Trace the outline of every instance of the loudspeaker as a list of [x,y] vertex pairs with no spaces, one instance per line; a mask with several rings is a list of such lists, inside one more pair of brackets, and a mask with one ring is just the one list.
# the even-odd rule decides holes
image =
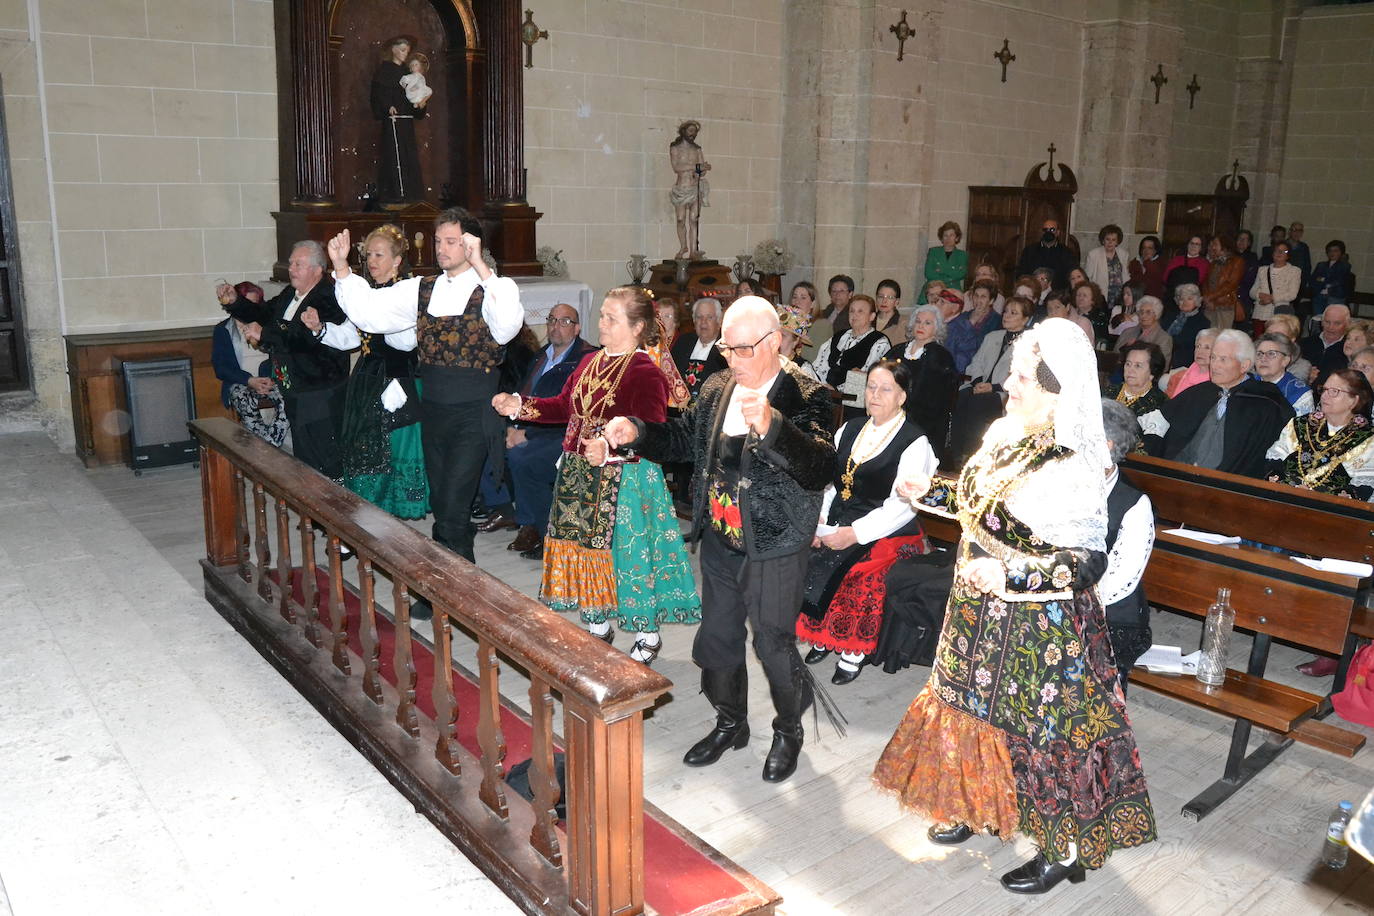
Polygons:
[[183,357],[141,361],[126,361],[121,365],[130,421],[130,465],[138,475],[147,468],[198,462],[198,445],[186,426],[196,416],[191,358]]

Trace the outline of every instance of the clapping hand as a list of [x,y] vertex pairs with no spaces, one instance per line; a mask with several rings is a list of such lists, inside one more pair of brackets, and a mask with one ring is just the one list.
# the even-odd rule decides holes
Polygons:
[[472,267],[480,272],[486,267],[482,257],[482,243],[480,239],[470,233],[464,232],[462,238],[467,263]]
[[340,279],[349,273],[348,257],[351,250],[351,236],[347,228],[330,238],[327,244],[327,252],[336,275]]

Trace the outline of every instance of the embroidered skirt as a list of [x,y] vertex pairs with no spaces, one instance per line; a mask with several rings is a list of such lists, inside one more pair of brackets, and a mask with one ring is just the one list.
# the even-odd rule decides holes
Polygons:
[[[808,576],[808,596],[796,627],[797,637],[823,649],[867,655],[876,649],[883,619],[883,608],[886,596],[886,576],[904,547],[916,553],[925,553],[925,538],[921,535],[882,538],[851,553],[823,550],[813,551]],[[818,622],[809,603],[813,592],[813,574],[828,575],[832,584],[822,587],[822,595],[829,594],[816,609],[823,615]],[[830,571],[827,555],[838,558],[837,567]]]
[[950,597],[932,676],[911,706],[877,763],[873,778],[880,789],[895,794],[905,806],[940,823],[965,823],[979,830],[996,830],[1004,840],[1018,831],[1027,835],[1053,862],[1066,860],[1074,843],[1079,862],[1090,868],[1101,867],[1113,850],[1141,845],[1156,838],[1155,823],[1137,750],[1116,676],[1102,610],[1091,590],[1069,600],[1011,601],[966,591],[957,581]]
[[696,623],[700,618],[700,605],[687,552],[659,466],[648,461],[593,467],[580,454],[564,453],[556,482],[545,549],[541,597],[553,610],[578,611],[583,622],[598,623],[614,618],[626,630],[654,632],[665,622]]
[[[405,519],[423,519],[429,512],[429,492],[421,442],[420,424],[412,419],[419,399],[420,380],[414,380],[414,393],[409,393],[411,401],[396,413],[385,411],[380,398],[390,381],[383,371],[362,371],[369,368],[361,365],[348,379],[340,442],[340,451],[344,469],[343,486],[395,516]],[[397,417],[412,420],[406,425],[396,426]],[[375,370],[383,369],[382,360],[376,360]]]

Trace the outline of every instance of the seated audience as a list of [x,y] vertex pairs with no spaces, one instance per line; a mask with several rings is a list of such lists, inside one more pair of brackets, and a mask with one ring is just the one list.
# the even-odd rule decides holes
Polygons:
[[849,323],[847,310],[849,302],[853,295],[856,288],[855,280],[847,275],[842,274],[831,277],[828,286],[829,302],[823,313],[823,317],[829,320],[832,325],[832,335],[848,329]]
[[902,554],[930,552],[912,505],[896,493],[897,482],[914,477],[929,479],[937,470],[937,460],[925,432],[908,419],[902,408],[911,382],[902,363],[886,359],[869,369],[866,390],[866,419],[851,419],[835,433],[836,454],[831,483],[826,487],[806,575],[806,589],[796,625],[797,637],[814,645],[804,660],[814,665],[835,650],[841,653],[831,683],[848,684],[858,677],[866,656],[876,648],[884,602],[886,572]]
[[1219,331],[1213,328],[1207,327],[1199,331],[1194,344],[1194,359],[1186,368],[1177,369],[1167,375],[1165,385],[1167,398],[1173,398],[1183,391],[1210,378],[1210,357],[1213,343]]
[[671,357],[679,373],[687,384],[691,400],[695,400],[707,378],[719,370],[726,368],[725,359],[716,346],[720,333],[722,313],[721,303],[713,297],[701,297],[694,302],[692,311],[694,328],[694,333],[683,333],[671,350]]
[[1107,304],[1114,307],[1118,304],[1121,291],[1129,278],[1124,257],[1118,248],[1124,238],[1123,230],[1115,224],[1108,224],[1099,231],[1100,246],[1089,251],[1084,261],[1084,271],[1089,282],[1094,283],[1104,296]]
[[1211,326],[1206,315],[1201,308],[1201,295],[1198,285],[1186,283],[1179,286],[1174,293],[1179,312],[1169,325],[1168,331],[1173,341],[1171,368],[1178,368],[1190,364],[1194,358],[1194,343],[1199,333]]
[[[1301,340],[1300,347],[1302,354],[1312,365],[1317,383],[1334,369],[1346,367],[1347,363],[1345,352],[1345,335],[1351,324],[1350,308],[1346,304],[1333,303],[1327,306],[1320,319],[1320,332]],[[1309,378],[1309,383],[1315,379]]]
[[1348,367],[1364,374],[1373,386],[1374,384],[1374,347],[1368,347],[1355,353],[1350,358]]
[[790,306],[778,305],[777,310],[782,332],[779,349],[780,355],[784,362],[789,360],[810,377],[816,378],[812,365],[802,354],[803,349],[811,345],[809,334],[812,324],[809,311]]
[[1152,296],[1142,296],[1136,307],[1136,325],[1123,329],[1118,336],[1116,349],[1120,351],[1126,346],[1137,341],[1155,344],[1163,353],[1167,368],[1171,361],[1173,346],[1173,339],[1161,325],[1160,321],[1164,310],[1163,305],[1158,299]]
[[1187,389],[1155,411],[1141,418],[1145,447],[1151,455],[1211,469],[1253,477],[1266,475],[1265,454],[1295,413],[1276,385],[1248,377],[1254,363],[1254,344],[1248,336],[1237,329],[1218,332],[1210,357],[1210,379]]
[[[808,316],[810,323],[808,337],[814,340],[828,339],[833,333],[831,320],[823,317],[815,286],[806,280],[794,284],[789,296],[789,306],[798,313]],[[801,355],[808,361],[814,359],[817,348],[817,344],[813,343],[804,348]]]
[[1210,269],[1205,250],[1205,240],[1199,235],[1193,235],[1188,240],[1183,251],[1171,258],[1165,267],[1164,274],[1166,291],[1175,293],[1180,285],[1191,284],[1201,288],[1206,282]]
[[679,336],[683,323],[678,300],[670,297],[662,297],[655,300],[655,308],[663,333],[662,345],[670,351]]
[[1310,385],[1313,374],[1313,364],[1302,355],[1300,339],[1301,321],[1294,315],[1277,315],[1265,322],[1264,331],[1281,333],[1293,341],[1294,345],[1299,348],[1299,355],[1289,367],[1288,371],[1296,377]]
[[1064,243],[1059,222],[1052,218],[1043,219],[1039,238],[1026,245],[1017,263],[1017,274],[1032,274],[1040,267],[1050,270],[1049,283],[1046,288],[1066,288],[1069,281],[1069,273],[1076,265],[1076,259],[1073,253]]
[[1072,294],[1064,290],[1054,290],[1047,295],[1044,301],[1045,318],[1057,317],[1067,319],[1079,327],[1083,332],[1090,343],[1094,342],[1094,330],[1089,320],[1085,317],[1074,307]]
[[[957,247],[962,238],[962,230],[958,222],[948,221],[940,225],[937,236],[942,244],[928,248],[924,268],[924,278],[927,282],[940,281],[944,287],[958,291],[962,290],[968,270],[968,252]],[[924,292],[917,304],[925,304],[930,301]]]
[[1109,335],[1115,340],[1124,332],[1138,325],[1138,318],[1136,313],[1137,305],[1144,295],[1142,286],[1128,283],[1122,287],[1117,303],[1110,309],[1107,330]]
[[1000,316],[991,308],[995,290],[990,281],[978,280],[969,292],[973,300],[974,308],[957,315],[947,325],[947,347],[954,359],[955,368],[960,374],[964,372],[987,334],[1001,326]]
[[[273,445],[281,448],[289,429],[281,390],[271,378],[271,363],[266,354],[249,342],[244,335],[245,323],[233,317],[228,317],[215,326],[212,337],[212,363],[216,376],[221,382],[221,400],[224,407],[233,409],[242,424],[253,433]],[[260,303],[264,297],[261,288],[247,280],[234,286],[236,293],[253,303]],[[269,401],[274,416],[270,422],[263,418],[261,403],[264,399]]]
[[1162,244],[1156,235],[1146,235],[1140,242],[1138,248],[1138,256],[1129,262],[1128,269],[1131,282],[1143,288],[1145,295],[1153,296],[1163,301],[1165,297],[1165,270],[1167,263],[1162,256]]
[[1287,235],[1287,227],[1282,225],[1276,225],[1271,228],[1269,236],[1269,244],[1263,247],[1258,264],[1262,267],[1273,263],[1273,251],[1276,246],[1285,242]]
[[1002,328],[988,334],[966,370],[969,380],[959,391],[951,420],[949,453],[946,458],[947,466],[957,468],[978,448],[985,432],[992,422],[1003,415],[1006,396],[1002,386],[1009,374],[1014,343],[1027,326],[1034,307],[1031,300],[1018,296],[1008,299],[1003,315]]
[[1326,259],[1313,269],[1310,279],[1310,285],[1312,293],[1312,317],[1318,318],[1329,303],[1348,303],[1354,292],[1351,267],[1346,257],[1346,244],[1339,239],[1328,242],[1325,249]]
[[1313,411],[1313,396],[1308,384],[1287,370],[1299,352],[1296,346],[1286,335],[1276,332],[1270,332],[1261,336],[1256,343],[1256,361],[1255,374],[1259,379],[1276,385],[1294,409],[1296,415],[1300,417]]
[[1149,498],[1130,485],[1119,472],[1118,466],[1122,459],[1135,449],[1140,437],[1140,427],[1136,415],[1115,401],[1104,399],[1102,403],[1104,432],[1112,465],[1107,469],[1107,568],[1098,584],[1099,595],[1105,611],[1109,639],[1116,662],[1119,686],[1126,693],[1128,675],[1135,662],[1153,643],[1149,623],[1150,609],[1141,580],[1151,553],[1154,537],[1153,509]]
[[940,309],[942,317],[947,325],[963,312],[963,298],[961,294],[953,290],[947,289],[941,289],[930,297],[930,303]]
[[903,321],[900,310],[902,291],[899,283],[891,279],[884,279],[878,285],[875,295],[877,310],[875,327],[887,337],[891,346],[896,347],[906,343],[906,325]]
[[1276,314],[1291,314],[1302,287],[1302,271],[1289,262],[1289,243],[1280,241],[1272,248],[1272,263],[1259,267],[1250,294],[1255,303],[1251,319],[1259,325]]
[[972,281],[973,285],[964,294],[964,311],[970,311],[973,307],[972,296],[973,288],[979,281],[984,280],[991,282],[996,293],[993,303],[993,309],[998,315],[1002,314],[1005,302],[1005,298],[1000,291],[1001,285],[1001,275],[997,268],[990,264],[984,263],[978,265],[974,270]]
[[1142,416],[1162,406],[1167,399],[1164,393],[1158,386],[1158,381],[1166,366],[1164,355],[1157,345],[1143,341],[1136,341],[1121,348],[1123,383],[1109,386],[1104,392],[1105,397],[1127,406],[1136,416]]
[[1073,290],[1084,283],[1089,282],[1086,274],[1081,267],[1075,267],[1070,271],[1069,278],[1069,283],[1066,289]]
[[1075,313],[1088,323],[1088,336],[1090,343],[1096,344],[1097,340],[1106,338],[1108,315],[1105,305],[1106,301],[1102,291],[1094,282],[1086,281],[1073,288],[1073,305]]
[[751,278],[746,278],[736,283],[734,290],[734,294],[732,300],[748,296],[756,296],[768,299],[769,295],[767,291],[761,285]]
[[909,419],[925,432],[938,458],[943,461],[948,453],[948,440],[951,412],[960,377],[952,355],[943,344],[947,330],[939,309],[932,305],[924,305],[915,310],[910,323],[910,340],[902,349],[889,351],[888,358],[895,357],[908,370],[909,382],[904,408]]
[[[831,340],[821,345],[815,363],[815,371],[822,383],[833,390],[838,390],[845,386],[850,372],[865,372],[892,347],[884,334],[873,327],[876,307],[873,299],[866,295],[856,295],[850,299],[848,311],[851,326],[847,330],[837,333]],[[861,408],[845,406],[846,416],[852,412],[855,416],[862,414]]]
[[1225,235],[1216,235],[1209,241],[1208,256],[1210,267],[1206,280],[1202,285],[1204,310],[1212,327],[1222,329],[1233,327],[1238,318],[1243,318],[1244,312],[1240,307],[1238,292],[1245,268],[1244,262],[1235,254],[1233,243]]
[[1036,300],[1037,305],[1036,320],[1041,320],[1044,316],[1045,303],[1051,291],[1058,289],[1068,290],[1072,288],[1066,285],[1061,287],[1055,284],[1055,272],[1048,268],[1038,268],[1030,274],[1036,281],[1038,288]]

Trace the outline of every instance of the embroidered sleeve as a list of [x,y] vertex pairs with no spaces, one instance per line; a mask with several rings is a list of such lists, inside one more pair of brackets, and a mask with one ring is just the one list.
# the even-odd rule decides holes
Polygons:
[[1294,420],[1286,424],[1278,439],[1269,448],[1265,457],[1270,460],[1283,460],[1297,450],[1296,424],[1300,421]]
[[952,518],[958,514],[958,501],[956,497],[956,481],[950,478],[939,477],[933,478],[930,489],[919,501],[925,510],[939,516]]
[[1125,513],[1107,562],[1107,568],[1098,585],[1103,606],[1125,599],[1139,583],[1151,553],[1155,534],[1154,529],[1152,505],[1147,495],[1143,497]]
[[1059,593],[1081,590],[1090,586],[1100,579],[1106,566],[1106,553],[1076,548],[1058,551],[1040,556],[1021,555],[1006,563],[1007,577],[1006,591],[1010,594]]

